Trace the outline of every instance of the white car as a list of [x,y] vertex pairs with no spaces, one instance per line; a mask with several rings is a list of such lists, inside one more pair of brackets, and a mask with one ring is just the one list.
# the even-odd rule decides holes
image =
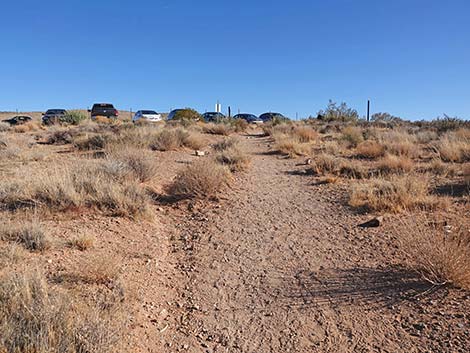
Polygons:
[[140,110],[135,113],[135,114],[132,120],[135,123],[139,121],[157,122],[162,121],[162,115],[154,111],[150,110]]

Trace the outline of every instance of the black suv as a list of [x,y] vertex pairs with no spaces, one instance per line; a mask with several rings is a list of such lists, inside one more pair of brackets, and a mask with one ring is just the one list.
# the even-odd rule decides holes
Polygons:
[[117,119],[119,112],[115,109],[113,105],[108,103],[98,103],[94,104],[91,110],[89,110],[91,113],[91,119],[96,119],[96,117],[101,116],[108,118],[110,118]]
[[50,125],[58,123],[63,119],[67,112],[63,109],[48,109],[44,114],[42,118],[42,123],[46,125]]

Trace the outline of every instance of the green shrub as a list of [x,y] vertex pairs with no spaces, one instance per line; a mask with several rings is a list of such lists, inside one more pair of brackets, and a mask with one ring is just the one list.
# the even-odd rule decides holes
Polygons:
[[80,111],[68,111],[61,119],[60,117],[60,122],[64,124],[78,125],[83,121],[84,121],[88,118],[86,114]]
[[173,118],[173,120],[182,121],[186,120],[193,121],[198,121],[202,119],[202,116],[195,110],[190,108],[187,108],[177,111]]

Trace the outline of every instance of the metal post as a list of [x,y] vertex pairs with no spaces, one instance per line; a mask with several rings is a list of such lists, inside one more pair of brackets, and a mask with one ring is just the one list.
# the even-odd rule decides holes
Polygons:
[[368,100],[367,107],[367,122],[371,121],[370,120],[370,100]]
[[228,106],[228,118],[231,118],[231,108],[232,107]]

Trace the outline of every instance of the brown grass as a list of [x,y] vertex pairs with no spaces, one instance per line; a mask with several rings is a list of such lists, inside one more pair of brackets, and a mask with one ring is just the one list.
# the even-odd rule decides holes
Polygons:
[[105,310],[83,304],[78,301],[67,292],[51,288],[47,283],[43,275],[37,271],[9,272],[0,279],[0,351],[6,353],[29,352],[39,353],[62,352],[66,353],[95,352],[116,352],[116,344],[120,338],[119,334],[122,321],[118,319],[119,307],[113,304],[113,310]]
[[9,124],[5,122],[0,121],[0,132],[5,132],[10,130],[11,128],[10,124]]
[[315,141],[318,137],[318,133],[313,128],[306,126],[299,126],[294,128],[291,134],[296,137],[298,138],[299,142],[304,143]]
[[349,127],[345,127],[342,131],[342,135],[341,140],[345,142],[348,147],[353,148],[357,147],[364,139],[362,130],[360,127],[352,126],[347,126]]
[[220,123],[207,123],[202,126],[203,132],[208,134],[221,135],[227,136],[231,134],[234,130],[232,127],[226,124]]
[[349,203],[352,207],[359,208],[363,208],[369,211],[380,211],[399,212],[416,209],[434,209],[439,206],[444,202],[436,197],[429,194],[430,185],[429,180],[426,176],[413,176],[393,176],[387,179],[373,179],[366,183],[362,184],[353,184],[351,190]]
[[19,133],[23,133],[35,131],[39,130],[44,129],[39,122],[34,121],[30,121],[30,122],[24,124],[18,125],[16,125],[13,127],[13,131]]
[[315,174],[321,175],[329,173],[336,173],[338,166],[338,158],[330,154],[323,153],[316,156],[311,167],[310,168],[310,173]]
[[95,256],[89,258],[84,262],[80,264],[67,279],[90,284],[109,284],[118,280],[121,269],[121,259],[109,257],[105,255]]
[[456,136],[448,135],[440,140],[435,147],[438,154],[441,159],[446,162],[455,162],[460,163],[470,161],[470,138],[469,140],[457,138]]
[[73,146],[79,150],[100,150],[105,148],[110,138],[110,136],[106,134],[92,134],[94,135],[79,136],[73,140]]
[[470,163],[463,165],[463,176],[466,183],[470,185]]
[[209,159],[201,159],[194,162],[179,172],[172,183],[167,188],[168,195],[178,198],[210,198],[214,197],[228,184],[230,177],[229,170],[225,167],[220,165],[213,160]]
[[389,174],[398,173],[396,174],[404,173],[412,171],[414,166],[413,161],[409,158],[405,156],[398,156],[388,154],[378,162],[377,169],[381,174]]
[[375,159],[384,156],[385,152],[385,147],[376,141],[368,140],[359,144],[356,148],[356,149],[355,153],[357,157],[371,159]]
[[157,171],[157,165],[153,156],[150,152],[133,147],[127,147],[129,148],[114,151],[108,154],[107,159],[109,163],[107,168],[114,168],[114,170],[119,172],[119,175],[124,176],[128,174],[132,175],[137,181],[144,182],[151,180],[155,175]]
[[70,247],[75,248],[81,251],[84,251],[89,249],[93,247],[94,243],[94,239],[92,236],[86,235],[82,235],[71,240],[67,243]]
[[34,251],[43,251],[49,249],[51,245],[51,241],[44,231],[42,227],[39,222],[34,220],[21,225],[15,223],[5,222],[1,225],[0,230],[0,239],[17,242],[22,244],[26,249]]
[[13,265],[19,263],[24,257],[24,251],[22,247],[17,245],[18,244],[12,243],[14,244],[8,244],[6,247],[0,248],[0,267],[4,269],[11,265]]
[[291,135],[287,135],[275,133],[274,137],[276,142],[275,147],[280,153],[289,156],[290,158],[294,158],[298,156],[305,156],[310,154],[312,150],[312,146],[309,144],[300,142],[298,138]]
[[400,248],[405,257],[407,266],[420,274],[426,280],[435,285],[444,285],[448,284],[465,289],[470,289],[470,234],[467,227],[463,225],[455,227],[439,225],[434,222],[429,222],[425,224],[413,222],[407,222],[399,229],[400,239]]
[[231,147],[222,151],[217,154],[216,159],[219,163],[228,167],[231,172],[238,172],[247,170],[251,162],[251,158],[245,153],[239,149],[235,147]]
[[233,138],[224,138],[223,140],[216,143],[212,145],[213,149],[218,152],[221,152],[229,149],[234,147],[238,144],[238,140],[232,137]]
[[11,210],[28,207],[46,208],[52,210],[62,211],[89,208],[94,208],[112,216],[143,217],[149,216],[149,200],[144,190],[133,182],[122,180],[114,180],[104,171],[100,162],[94,162],[78,161],[76,165],[70,167],[54,165],[50,165],[48,170],[37,171],[35,175],[30,175],[27,169],[13,179],[0,183],[0,203],[3,207]]

